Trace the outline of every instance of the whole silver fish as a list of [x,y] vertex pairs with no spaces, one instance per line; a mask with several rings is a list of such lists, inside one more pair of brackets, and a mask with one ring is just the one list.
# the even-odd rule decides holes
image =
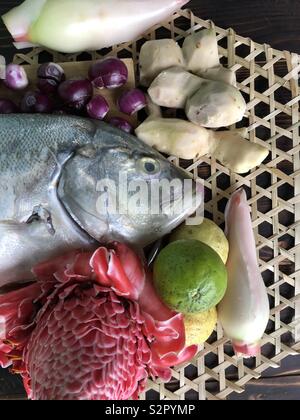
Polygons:
[[[188,178],[187,174],[174,166],[161,155],[134,137],[106,124],[82,118],[65,116],[21,115],[0,116],[0,287],[5,284],[32,279],[31,269],[36,264],[56,256],[71,249],[95,247],[98,242],[104,243],[117,240],[142,247],[148,245],[169,232],[196,210],[195,199],[196,189],[193,185],[192,199],[186,200],[180,214],[170,215],[170,213],[152,214],[137,214],[130,211],[130,205],[127,212],[110,212],[108,205],[106,212],[99,212],[99,181],[109,179],[120,185],[120,173],[130,181],[145,181],[166,179],[171,181],[176,178],[182,180]],[[160,209],[166,198],[163,194],[159,194],[157,199]],[[171,201],[176,204],[180,191],[174,190]],[[127,199],[132,198],[129,191]]]

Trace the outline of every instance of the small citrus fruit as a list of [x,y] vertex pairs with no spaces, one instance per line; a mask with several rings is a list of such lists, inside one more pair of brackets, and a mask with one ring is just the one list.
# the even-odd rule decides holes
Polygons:
[[200,241],[206,244],[216,251],[220,256],[225,265],[228,258],[229,248],[229,244],[227,239],[222,229],[216,224],[212,221],[208,219],[204,219],[202,224],[193,226],[189,226],[184,224],[177,228],[172,234],[170,238],[171,242],[183,239],[195,239]]
[[162,250],[155,262],[154,267],[154,283],[157,291],[161,298],[170,308],[183,313],[196,313],[206,311],[216,306],[223,299],[227,286],[227,272],[224,264],[218,254],[211,248],[207,245],[197,240],[181,240],[172,243]]

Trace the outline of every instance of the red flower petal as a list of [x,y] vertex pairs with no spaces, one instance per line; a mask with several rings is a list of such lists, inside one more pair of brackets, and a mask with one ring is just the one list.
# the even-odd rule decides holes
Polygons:
[[176,313],[168,308],[162,301],[156,292],[152,282],[152,275],[149,273],[147,273],[147,279],[143,290],[140,296],[139,301],[140,306],[142,310],[146,313],[150,314],[155,319],[160,321],[164,321],[169,319],[173,317]]
[[8,293],[4,295],[0,295],[0,339],[5,340],[7,336],[7,333],[20,324],[31,322],[34,311],[33,301],[39,296],[41,292],[41,288],[39,284],[33,284],[13,292]]
[[157,357],[157,354],[153,359],[153,361],[157,366],[162,367],[177,366],[175,365],[183,364],[189,361],[196,355],[198,350],[198,346],[196,345],[191,345],[191,346],[184,348],[179,354],[175,353],[169,353],[164,355],[160,357]]
[[139,257],[134,253],[132,249],[123,244],[119,243],[115,243],[114,246],[117,255],[128,279],[131,285],[131,295],[134,300],[138,300],[145,286],[146,277],[144,268],[142,263]]
[[92,257],[93,254],[89,252],[85,252],[87,253],[81,253],[76,256],[75,261],[73,266],[73,270],[76,275],[80,275],[88,278],[92,278],[92,269],[90,265],[90,261]]
[[[139,393],[145,389],[148,375],[168,381],[172,374],[170,367],[178,364],[185,363],[197,353],[197,345],[184,348],[185,340],[183,316],[172,311],[166,307],[157,295],[151,281],[151,276],[146,274],[141,260],[126,245],[114,244],[114,249],[99,248],[95,253],[83,253],[75,252],[40,265],[34,270],[39,279],[37,284],[29,286],[0,298],[0,319],[4,320],[0,326],[0,364],[7,366],[12,362],[14,371],[21,373],[29,398],[60,398],[119,399],[137,398]],[[2,341],[6,338],[10,338],[10,342]]]
[[134,291],[128,278],[127,277],[121,262],[115,252],[116,251],[110,251],[110,255],[108,273],[109,276],[112,281],[112,287],[117,293],[120,292],[122,296],[126,296],[130,299],[134,299],[135,301]]
[[111,285],[111,280],[108,275],[109,253],[109,252],[106,248],[102,247],[95,251],[95,252],[90,260],[90,265],[93,269],[96,275],[96,278],[99,283],[104,286],[110,287]]

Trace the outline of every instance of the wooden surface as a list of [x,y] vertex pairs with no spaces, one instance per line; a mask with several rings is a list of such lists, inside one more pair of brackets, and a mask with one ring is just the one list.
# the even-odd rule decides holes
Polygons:
[[[278,49],[300,53],[300,0],[193,0],[187,5],[198,15],[205,19],[211,19],[218,25],[225,28],[232,27],[240,34],[261,43],[267,43]],[[290,357],[282,362],[282,366],[278,370],[271,369],[266,372],[260,380],[250,382],[246,387],[246,392],[240,395],[234,394],[229,399],[256,400],[264,399],[269,400],[280,399],[284,400],[289,399],[300,400],[300,357]],[[10,376],[6,371],[0,369],[0,399],[11,399],[24,397],[22,385],[19,378]],[[15,52],[9,35],[0,23],[0,51],[9,61]],[[22,1],[10,0],[2,0],[0,4],[0,15]],[[211,382],[210,386],[213,393],[215,384]]]

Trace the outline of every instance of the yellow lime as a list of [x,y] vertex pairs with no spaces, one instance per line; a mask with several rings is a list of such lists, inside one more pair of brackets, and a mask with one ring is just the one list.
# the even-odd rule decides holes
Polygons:
[[194,314],[187,314],[184,316],[184,320],[186,336],[186,345],[188,346],[194,344],[203,344],[211,335],[216,325],[217,321],[217,311],[215,307],[208,311],[200,313]]
[[203,223],[201,225],[189,226],[185,224],[182,225],[173,232],[170,239],[171,242],[183,239],[195,239],[200,241],[206,244],[216,251],[220,256],[223,262],[226,263],[228,258],[229,248],[228,241],[222,229],[218,226],[212,221],[208,219],[204,219]]

